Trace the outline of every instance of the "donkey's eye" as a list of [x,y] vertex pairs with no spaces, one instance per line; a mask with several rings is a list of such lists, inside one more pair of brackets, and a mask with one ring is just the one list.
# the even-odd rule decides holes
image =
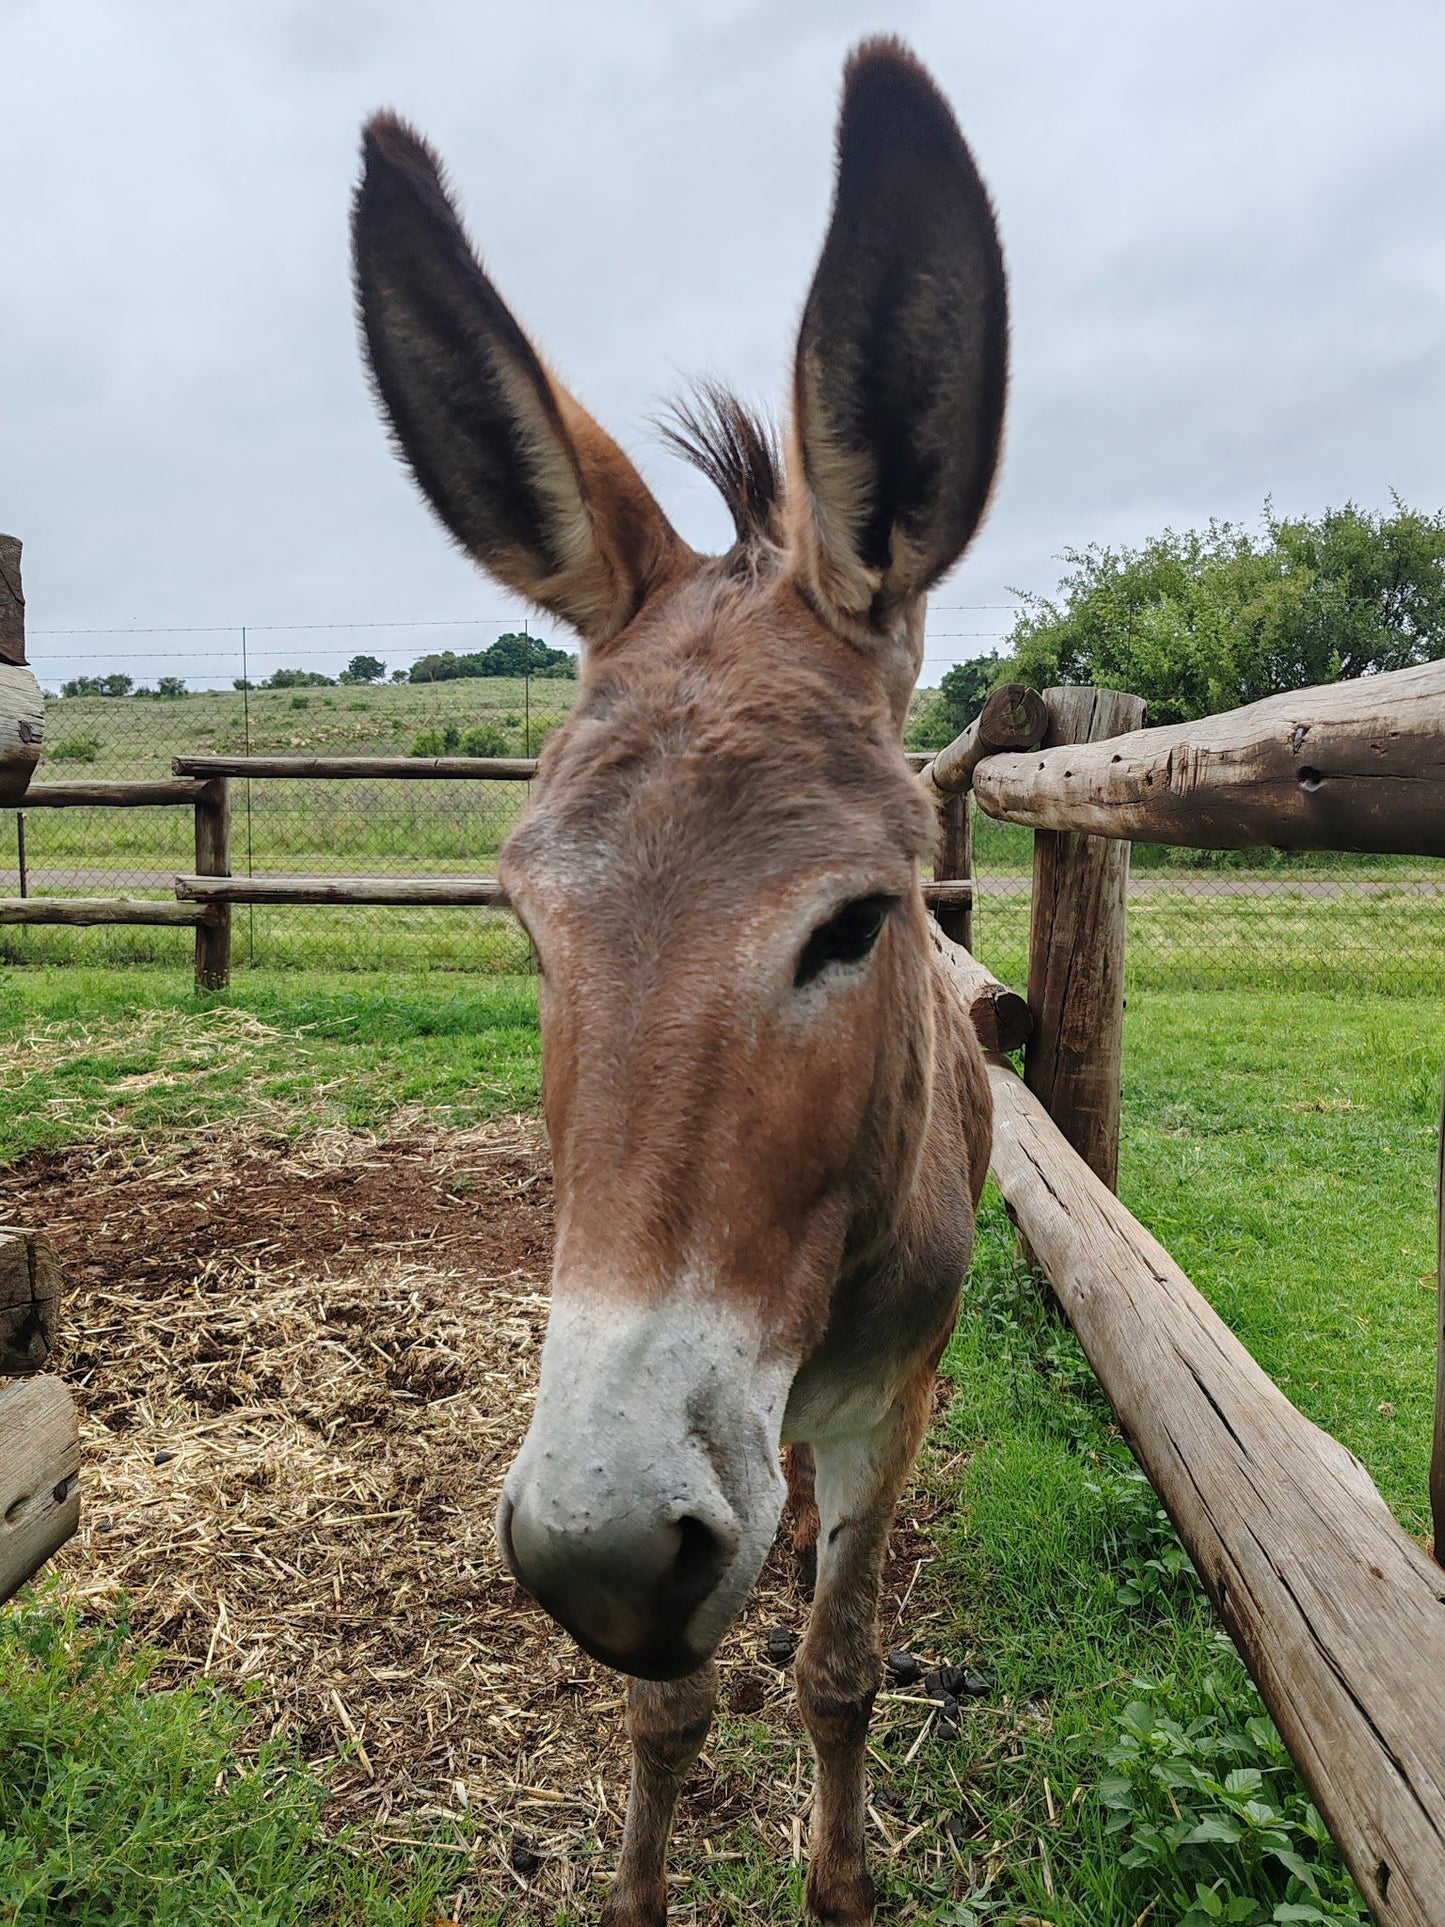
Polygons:
[[846,905],[811,935],[802,951],[795,975],[795,988],[801,988],[816,978],[830,965],[857,963],[868,955],[876,943],[888,914],[897,902],[895,896],[873,895],[858,899]]

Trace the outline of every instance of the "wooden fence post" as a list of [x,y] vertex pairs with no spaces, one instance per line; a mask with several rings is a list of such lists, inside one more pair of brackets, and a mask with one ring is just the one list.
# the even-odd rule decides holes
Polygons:
[[[207,779],[205,796],[198,796],[195,805],[195,863],[198,876],[230,876],[230,813],[228,777],[221,775]],[[195,926],[195,979],[197,991],[225,989],[230,983],[232,913],[230,903],[210,904],[211,917]]]
[[21,1229],[0,1226],[0,1376],[28,1375],[45,1369],[56,1344],[56,1320],[60,1288],[59,1265],[52,1247],[44,1237]]
[[[1028,996],[1034,1026],[1025,1053],[1025,1080],[1075,1150],[1111,1191],[1117,1184],[1120,1108],[1124,962],[1127,914],[1128,842],[1075,833],[1042,830],[1035,833]],[[1100,740],[1141,727],[1144,713],[1143,699],[1126,692],[1071,686],[1043,692],[1050,716],[1043,747]]]
[[13,806],[23,798],[41,753],[44,698],[37,680],[25,664],[25,607],[21,579],[21,543],[17,537],[0,534],[0,805]]
[[[972,848],[972,796],[966,791],[949,798],[939,810],[939,837],[933,864],[933,876],[936,881],[970,879],[973,873]],[[945,936],[969,950],[973,948],[972,897],[963,902],[937,905],[935,911],[937,921]]]
[[1433,1528],[1433,1547],[1436,1563],[1445,1564],[1445,1088],[1443,1088],[1438,1164],[1437,1212],[1437,1366],[1433,1442],[1429,1476],[1429,1488]]
[[14,1594],[76,1530],[79,1520],[79,1436],[76,1410],[69,1391],[59,1378],[41,1371],[54,1357],[60,1275],[53,1251],[42,1236],[18,1228],[0,1227],[0,1375],[18,1375],[14,1383],[0,1383],[0,1604]]

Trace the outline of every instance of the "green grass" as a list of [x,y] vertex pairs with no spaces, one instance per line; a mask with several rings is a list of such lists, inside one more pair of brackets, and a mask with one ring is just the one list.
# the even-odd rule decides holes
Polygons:
[[[964,1317],[945,1364],[954,1394],[925,1478],[944,1482],[954,1513],[933,1593],[954,1611],[953,1646],[996,1669],[1007,1706],[1006,1744],[997,1719],[969,1721],[957,1742],[885,1742],[876,1778],[906,1807],[960,1816],[959,1858],[934,1891],[904,1856],[881,1867],[895,1900],[939,1927],[1041,1920],[1067,1927],[1176,1923],[1363,1920],[1300,1786],[1152,1496],[1138,1478],[1073,1337],[1014,1259],[1011,1228],[990,1194]],[[1433,1171],[1445,1010],[1431,997],[1309,995],[1258,987],[1209,993],[1130,987],[1121,1192],[1298,1404],[1360,1456],[1407,1527],[1423,1531],[1433,1365]],[[0,1667],[0,1759],[24,1756],[14,1817],[0,1812],[0,1921],[208,1921],[230,1879],[245,1896],[224,1918],[258,1922],[427,1919],[440,1875],[426,1856],[375,1861],[361,1843],[328,1844],[316,1821],[317,1790],[298,1761],[271,1752],[257,1778],[225,1771],[246,1713],[200,1686],[177,1695],[146,1689],[143,1658],[104,1628],[77,1630],[42,1601],[19,1649],[9,1615]],[[537,1101],[535,984],[527,977],[251,971],[225,997],[195,999],[180,973],[64,969],[0,975],[0,1160],[127,1122],[153,1133],[268,1109],[282,1127],[328,1119],[379,1127],[406,1104],[461,1122]],[[743,1858],[709,1866],[678,1898],[704,1900],[723,1917],[797,1920],[796,1878],[743,1824],[725,1844]],[[743,1775],[782,1770],[781,1736],[727,1720],[713,1748]],[[124,1902],[97,1912],[93,1867],[122,1868]],[[205,1906],[176,1900],[175,1870],[195,1865]],[[62,1881],[44,1902],[11,1896],[42,1877]]]
[[335,1122],[380,1127],[402,1106],[423,1105],[441,1121],[462,1124],[536,1104],[539,1082],[535,979],[519,976],[336,975],[253,972],[230,992],[199,999],[179,975],[154,971],[114,972],[71,968],[0,975],[0,1163],[38,1147],[58,1147],[118,1123],[147,1131],[197,1129],[210,1122],[279,1106],[291,1126]]
[[455,1882],[457,1859],[439,1847],[381,1849],[348,1834],[330,1840],[321,1829],[322,1785],[284,1743],[264,1740],[243,1766],[236,1757],[248,1725],[246,1708],[202,1683],[178,1690],[149,1690],[150,1656],[126,1638],[123,1626],[90,1627],[41,1593],[0,1617],[0,1921],[39,1927],[428,1927],[447,1911],[444,1897]]

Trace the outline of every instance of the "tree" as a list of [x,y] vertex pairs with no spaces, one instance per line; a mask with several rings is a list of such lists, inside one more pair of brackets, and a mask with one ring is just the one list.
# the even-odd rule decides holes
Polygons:
[[163,676],[157,679],[156,696],[162,699],[176,699],[185,697],[188,693],[185,679],[177,676]]
[[941,749],[954,739],[978,714],[992,691],[1013,672],[1013,658],[996,650],[951,667],[942,678],[937,695],[921,703],[907,732],[907,746],[913,750]]
[[1037,686],[1092,683],[1129,690],[1146,698],[1150,724],[1189,720],[1287,690],[1390,670],[1445,654],[1445,513],[1424,516],[1396,501],[1391,516],[1372,515],[1349,504],[1312,519],[1279,517],[1267,504],[1259,538],[1229,523],[1212,522],[1205,531],[1165,532],[1138,550],[1092,547],[1064,552],[1069,568],[1058,601],[1033,598],[1013,629],[1014,677]]
[[415,683],[498,676],[517,677],[575,678],[577,671],[576,657],[521,633],[509,632],[502,635],[484,651],[461,655],[448,651],[422,657],[411,667],[410,680]]
[[130,694],[134,687],[133,678],[123,673],[116,673],[103,677],[83,676],[64,682],[61,692],[62,697],[122,697]]
[[345,670],[341,672],[340,681],[344,683],[374,683],[383,678],[386,672],[386,664],[372,655],[360,654],[353,657]]
[[277,669],[258,686],[263,689],[279,690],[314,687],[335,687],[335,680],[321,672],[296,669]]

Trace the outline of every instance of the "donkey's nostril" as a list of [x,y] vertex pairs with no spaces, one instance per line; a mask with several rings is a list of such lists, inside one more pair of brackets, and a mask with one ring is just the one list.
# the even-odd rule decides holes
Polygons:
[[685,1516],[674,1522],[679,1543],[666,1581],[672,1608],[688,1611],[710,1595],[718,1586],[732,1561],[736,1548],[736,1534],[724,1534],[694,1516]]

